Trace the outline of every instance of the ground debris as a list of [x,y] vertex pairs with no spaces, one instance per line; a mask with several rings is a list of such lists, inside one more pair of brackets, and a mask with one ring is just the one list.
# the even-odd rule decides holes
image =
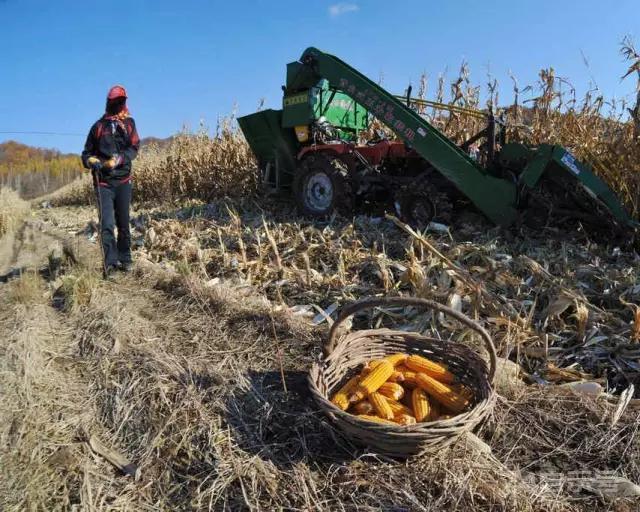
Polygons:
[[[144,257],[184,272],[186,268],[202,275],[202,279],[241,282],[263,294],[276,304],[298,309],[308,304],[318,308],[314,324],[335,316],[336,307],[364,296],[404,294],[432,298],[451,305],[471,317],[483,319],[502,354],[517,361],[534,379],[561,383],[576,379],[558,374],[557,368],[578,372],[600,380],[608,391],[619,392],[640,379],[638,284],[640,264],[635,252],[594,243],[581,232],[557,234],[524,228],[516,235],[495,229],[462,230],[455,223],[444,233],[419,233],[393,217],[373,219],[361,216],[348,221],[334,218],[324,223],[301,220],[293,211],[265,200],[258,206],[236,202],[217,207],[216,215],[169,216],[154,210],[142,211],[139,216],[148,219]],[[411,309],[394,318],[401,328],[434,326],[429,318],[417,318]],[[379,326],[390,322],[390,315],[377,312],[371,323]],[[194,207],[190,210],[208,211],[206,207]]]

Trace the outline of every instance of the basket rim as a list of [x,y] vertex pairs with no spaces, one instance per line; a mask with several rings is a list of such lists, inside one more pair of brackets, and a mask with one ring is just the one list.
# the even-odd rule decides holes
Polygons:
[[[437,431],[441,429],[447,429],[458,430],[463,428],[460,423],[474,424],[479,422],[492,408],[496,400],[497,395],[493,384],[487,375],[479,377],[484,379],[488,389],[487,396],[474,404],[472,408],[449,419],[418,423],[410,425],[382,424],[362,419],[357,415],[344,411],[331,402],[328,396],[320,390],[316,384],[316,376],[323,376],[330,365],[334,365],[334,361],[327,361],[331,354],[318,361],[314,361],[307,377],[309,385],[315,398],[323,412],[339,420],[354,424],[358,427],[368,429],[378,434],[401,434],[406,436],[419,438],[429,431]],[[426,344],[430,342],[426,338],[434,342],[446,345],[447,341],[434,338],[429,338],[419,333],[403,331],[395,331],[386,329],[373,329],[357,331],[362,333],[373,332],[404,336],[418,336],[417,342]],[[472,356],[481,359],[479,355],[465,344],[458,344],[467,349]],[[348,369],[340,373],[346,374]]]
[[[494,385],[497,362],[497,352],[490,334],[477,322],[460,312],[433,300],[415,297],[375,297],[363,299],[347,305],[342,308],[337,319],[333,324],[329,332],[329,338],[323,349],[325,359],[335,350],[344,337],[341,328],[348,318],[360,311],[382,306],[414,306],[428,309],[432,309],[454,318],[480,335],[489,354],[489,367],[488,378],[491,389]],[[394,331],[399,335],[421,335],[420,333],[401,331]],[[446,343],[448,340],[438,340]]]

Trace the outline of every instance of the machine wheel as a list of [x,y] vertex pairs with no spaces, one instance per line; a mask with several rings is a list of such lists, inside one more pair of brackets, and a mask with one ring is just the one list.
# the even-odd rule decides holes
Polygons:
[[435,206],[431,200],[424,194],[408,194],[399,199],[399,203],[401,218],[404,222],[417,229],[424,230],[434,218],[436,213]]
[[452,220],[452,204],[440,177],[432,172],[426,172],[417,177],[410,189],[406,189],[398,194],[396,201],[400,209],[400,216],[403,221],[415,228],[422,230],[426,228],[431,221],[450,224]]
[[336,211],[342,214],[348,215],[352,213],[353,209],[351,190],[348,169],[345,163],[335,156],[324,153],[317,153],[306,156],[300,165],[294,177],[293,188],[297,205],[302,214],[314,217],[326,217]]

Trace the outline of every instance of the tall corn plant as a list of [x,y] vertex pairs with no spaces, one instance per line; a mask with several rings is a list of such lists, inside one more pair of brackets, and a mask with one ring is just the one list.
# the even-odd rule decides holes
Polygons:
[[630,66],[626,73],[622,78],[623,80],[629,76],[635,73],[636,77],[636,98],[635,107],[628,109],[634,124],[634,138],[638,138],[640,135],[640,55],[636,50],[632,40],[628,36],[623,39],[621,46],[621,52],[625,59],[630,62]]

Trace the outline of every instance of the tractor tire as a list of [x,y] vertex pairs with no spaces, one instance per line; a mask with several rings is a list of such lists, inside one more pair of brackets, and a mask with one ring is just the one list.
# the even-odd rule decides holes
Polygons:
[[453,215],[453,206],[450,198],[446,192],[441,189],[440,185],[434,178],[439,179],[432,173],[427,173],[418,176],[410,188],[398,192],[396,200],[400,208],[400,217],[404,222],[417,229],[422,230],[426,228],[431,221],[446,224],[451,224]]
[[346,164],[336,156],[322,152],[307,155],[299,165],[293,180],[293,190],[295,199],[299,212],[303,215],[318,218],[328,217],[336,212],[347,216],[353,214],[353,200],[348,168]]
[[415,229],[422,231],[427,228],[430,222],[434,219],[436,212],[435,206],[426,194],[404,194],[398,199],[401,215],[401,220]]

